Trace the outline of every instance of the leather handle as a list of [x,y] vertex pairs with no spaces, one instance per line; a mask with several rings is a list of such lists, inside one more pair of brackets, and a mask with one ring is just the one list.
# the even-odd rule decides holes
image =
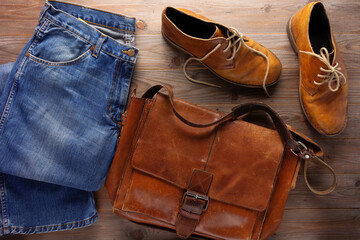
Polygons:
[[293,151],[299,150],[299,144],[293,139],[291,134],[286,125],[282,120],[278,114],[271,108],[268,105],[260,103],[248,103],[239,105],[233,108],[231,112],[225,116],[213,122],[205,124],[200,124],[192,122],[183,117],[176,109],[174,105],[173,98],[173,92],[171,88],[172,87],[160,85],[155,85],[143,94],[142,98],[153,98],[154,95],[163,88],[167,90],[169,99],[172,109],[174,113],[178,118],[180,120],[184,123],[192,127],[203,128],[219,124],[226,121],[230,120],[234,120],[241,116],[254,110],[260,110],[268,113],[274,123],[276,128],[280,135],[284,143],[289,145]]
[[[307,148],[303,143],[299,141],[295,141],[287,126],[283,121],[279,115],[271,108],[267,105],[262,103],[248,103],[239,105],[233,108],[231,112],[223,117],[211,123],[203,124],[194,123],[188,120],[181,115],[176,109],[174,105],[173,98],[173,92],[171,87],[167,86],[159,85],[155,85],[149,89],[143,94],[142,98],[153,98],[155,94],[163,88],[167,90],[170,103],[173,111],[176,116],[184,123],[192,127],[203,128],[219,124],[229,120],[234,120],[243,115],[252,111],[256,110],[260,110],[266,112],[271,118],[283,142],[289,146],[293,154],[297,156],[305,161],[304,172],[304,176],[306,184],[311,191],[316,194],[322,195],[331,193],[335,188],[337,184],[337,177],[333,168],[322,160],[312,150]],[[322,191],[316,190],[311,186],[307,178],[308,160],[316,160],[326,167],[333,175],[333,182],[331,186],[327,189]]]

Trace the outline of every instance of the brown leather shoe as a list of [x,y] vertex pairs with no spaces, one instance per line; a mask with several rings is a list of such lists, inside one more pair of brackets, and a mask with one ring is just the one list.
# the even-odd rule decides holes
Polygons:
[[346,125],[347,115],[347,98],[348,92],[347,75],[344,64],[336,45],[324,6],[321,2],[311,2],[293,16],[288,23],[288,35],[295,52],[299,55],[300,69],[300,81],[299,90],[300,102],[307,118],[313,127],[320,133],[324,135],[335,135],[341,133],[344,129]]
[[191,11],[184,9],[177,9],[170,7],[166,7],[162,14],[162,33],[165,39],[176,47],[192,56],[185,62],[183,67],[185,75],[189,81],[215,86],[214,85],[198,81],[190,77],[186,72],[186,67],[190,60],[195,60],[201,62],[215,74],[221,78],[233,84],[249,87],[263,87],[267,94],[266,87],[275,83],[279,77],[281,72],[281,64],[277,57],[267,49],[250,38],[245,36],[234,28],[230,28],[215,22]]

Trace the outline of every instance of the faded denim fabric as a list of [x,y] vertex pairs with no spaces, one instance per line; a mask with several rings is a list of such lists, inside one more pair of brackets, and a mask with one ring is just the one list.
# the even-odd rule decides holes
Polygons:
[[1,207],[0,216],[0,236],[12,234],[23,234],[42,233],[55,231],[75,229],[88,226],[97,221],[98,218],[92,193],[67,187],[30,180],[0,173],[0,203]]
[[40,14],[39,23],[35,30],[34,35],[21,52],[10,73],[0,97],[0,172],[18,177],[90,191],[98,190],[104,182],[114,154],[121,124],[121,117],[127,102],[131,80],[138,51],[134,46],[135,19],[71,4],[55,1],[48,1]]
[[99,189],[105,180],[114,153],[121,124],[121,116],[126,105],[135,62],[138,51],[134,46],[135,19],[72,4],[49,0],[42,9],[34,35],[26,45],[15,63],[0,65],[0,235],[40,233],[85,227],[98,220],[92,191]]
[[[40,233],[53,231],[73,229],[87,226],[97,221],[98,218],[92,193],[76,189],[36,181],[12,176],[0,173],[0,235]],[[0,96],[2,95],[4,86],[10,72],[15,63],[0,65]]]

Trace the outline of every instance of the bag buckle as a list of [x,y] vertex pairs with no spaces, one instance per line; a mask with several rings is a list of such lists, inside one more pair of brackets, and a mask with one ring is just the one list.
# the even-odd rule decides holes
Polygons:
[[205,211],[207,210],[209,203],[209,198],[208,196],[196,193],[194,192],[188,191],[184,193],[182,200],[181,205],[183,205],[185,201],[185,199],[187,196],[190,197],[197,199],[198,199],[202,200],[206,202],[205,205],[202,210]]
[[301,141],[297,141],[298,145],[299,144],[298,146],[297,153],[292,149],[290,147],[291,152],[295,155],[298,156],[299,153],[305,150],[308,150],[307,146],[303,143]]

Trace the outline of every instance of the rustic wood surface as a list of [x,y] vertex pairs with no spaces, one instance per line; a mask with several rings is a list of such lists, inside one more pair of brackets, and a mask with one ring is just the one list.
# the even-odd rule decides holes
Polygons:
[[[334,137],[325,137],[316,133],[307,122],[301,110],[298,99],[298,61],[289,44],[285,29],[286,23],[291,16],[309,1],[303,0],[274,1],[270,0],[240,0],[234,1],[226,0],[170,1],[142,0],[71,0],[75,3],[136,17],[140,21],[137,28],[136,45],[140,51],[132,86],[140,94],[153,84],[169,84],[173,86],[176,96],[197,104],[218,110],[229,111],[234,105],[250,101],[261,101],[269,104],[277,110],[287,123],[302,131],[317,141],[324,147],[326,159],[334,168],[338,175],[339,181],[337,189],[329,196],[315,196],[306,187],[301,173],[299,177],[296,189],[290,193],[282,223],[277,233],[269,238],[273,240],[298,239],[322,240],[329,239],[360,239],[360,80],[360,0],[328,0],[324,1],[338,44],[348,70],[349,80],[349,115],[347,128],[341,135]],[[182,66],[187,56],[169,46],[162,38],[160,32],[160,14],[165,5],[187,8],[229,26],[233,26],[272,50],[283,63],[283,72],[279,83],[270,89],[271,98],[267,98],[262,90],[233,87],[220,81],[200,65],[192,63],[188,70],[192,76],[223,85],[222,90],[189,83],[182,74]],[[4,240],[21,239],[27,240],[44,239],[102,239],[106,240],[147,239],[177,239],[174,233],[133,223],[113,214],[106,190],[102,188],[95,195],[100,220],[91,226],[83,229],[35,235],[18,235],[2,237]],[[37,22],[38,15],[43,4],[44,0],[0,0],[0,64],[14,61],[32,34]],[[324,170],[311,167],[311,179],[317,184],[326,184],[329,176]]]

